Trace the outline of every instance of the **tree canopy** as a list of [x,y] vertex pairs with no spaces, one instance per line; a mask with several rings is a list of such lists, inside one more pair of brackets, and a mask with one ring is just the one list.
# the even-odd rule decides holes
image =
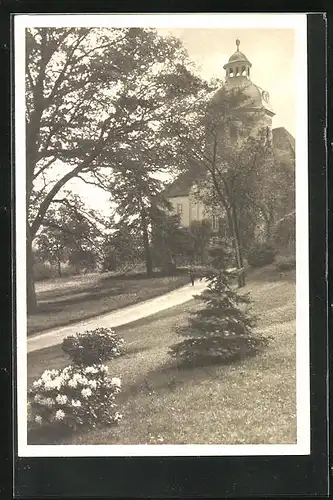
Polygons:
[[[180,41],[172,37],[160,37],[154,29],[137,28],[32,28],[26,31],[26,129],[27,147],[26,151],[28,295],[30,305],[35,305],[31,246],[54,200],[71,179],[78,178],[87,183],[99,186],[112,194],[112,189],[118,188],[114,194],[125,207],[124,194],[119,194],[119,180],[122,176],[124,190],[128,190],[125,180],[138,180],[137,165],[149,180],[144,199],[147,203],[147,189],[151,197],[156,190],[152,176],[156,171],[160,173],[181,163],[181,151],[176,143],[161,134],[161,124],[166,117],[189,108],[199,94],[204,92],[205,86],[194,74],[188,57]],[[139,182],[133,186],[137,200],[140,189]]]

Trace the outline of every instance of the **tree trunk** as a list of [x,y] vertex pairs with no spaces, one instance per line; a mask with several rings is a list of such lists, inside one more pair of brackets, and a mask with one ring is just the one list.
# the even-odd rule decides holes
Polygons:
[[232,235],[232,240],[235,253],[235,260],[237,269],[240,271],[238,277],[238,287],[241,288],[245,286],[245,275],[243,270],[244,264],[243,254],[240,240],[240,236],[235,211],[231,209],[232,210],[227,210],[228,225]]
[[26,285],[27,287],[27,310],[28,314],[35,312],[37,308],[37,301],[35,287],[34,269],[33,268],[34,262],[32,248],[32,241],[27,237],[26,253],[27,251],[27,267],[26,271],[27,281]]
[[153,265],[150,245],[149,238],[148,228],[146,214],[143,208],[141,211],[141,224],[143,243],[145,259],[146,267],[146,274],[149,279],[153,276]]
[[61,267],[61,262],[59,258],[57,260],[57,269],[59,278],[63,277],[62,276]]

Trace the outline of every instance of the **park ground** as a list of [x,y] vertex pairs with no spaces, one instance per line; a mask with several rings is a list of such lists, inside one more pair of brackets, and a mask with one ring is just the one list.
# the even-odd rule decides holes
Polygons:
[[[126,342],[124,355],[109,362],[109,373],[122,379],[123,389],[119,399],[119,410],[123,415],[123,421],[116,427],[105,427],[67,437],[53,437],[49,434],[28,432],[28,444],[260,444],[296,444],[296,395],[295,270],[281,274],[270,266],[253,272],[244,291],[251,294],[254,312],[260,316],[258,332],[271,338],[270,343],[261,354],[231,365],[200,367],[189,370],[180,370],[168,354],[169,347],[179,340],[174,329],[187,321],[189,312],[200,306],[194,300],[117,329]],[[46,369],[63,367],[68,363],[59,345],[30,353],[28,357],[28,386]]]
[[129,274],[124,276],[115,276],[111,273],[94,273],[63,278],[40,281],[36,283],[36,290],[38,302],[37,312],[28,316],[28,335],[54,328],[63,326],[129,306],[164,294],[188,283],[189,279],[187,270],[179,270],[175,276],[162,276],[157,273],[153,278],[147,278],[144,273]]

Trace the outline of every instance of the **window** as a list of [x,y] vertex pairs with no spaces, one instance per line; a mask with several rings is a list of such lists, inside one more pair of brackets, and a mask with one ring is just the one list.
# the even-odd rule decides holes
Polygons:
[[181,204],[177,204],[177,213],[178,215],[182,215],[183,211],[183,205]]
[[212,229],[213,231],[217,231],[219,228],[219,220],[217,216],[213,215],[212,218]]

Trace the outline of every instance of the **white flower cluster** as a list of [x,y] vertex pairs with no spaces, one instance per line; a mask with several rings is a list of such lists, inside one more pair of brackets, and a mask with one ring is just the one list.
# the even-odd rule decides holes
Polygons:
[[112,385],[120,389],[121,387],[121,379],[117,377],[113,377],[111,380],[111,385]]
[[[40,425],[44,422],[64,422],[67,426],[74,419],[78,418],[80,422],[91,419],[93,414],[93,419],[97,419],[98,409],[106,406],[110,410],[117,406],[114,402],[115,396],[121,389],[121,379],[118,377],[108,378],[107,374],[108,370],[107,366],[103,364],[96,364],[96,365],[84,367],[75,366],[68,366],[62,370],[45,370],[41,377],[33,383],[33,387],[30,392],[31,412],[31,420]],[[116,412],[112,417],[115,422],[120,421],[122,417],[120,413]],[[69,420],[65,419],[69,416]],[[93,408],[94,413],[91,413]]]

